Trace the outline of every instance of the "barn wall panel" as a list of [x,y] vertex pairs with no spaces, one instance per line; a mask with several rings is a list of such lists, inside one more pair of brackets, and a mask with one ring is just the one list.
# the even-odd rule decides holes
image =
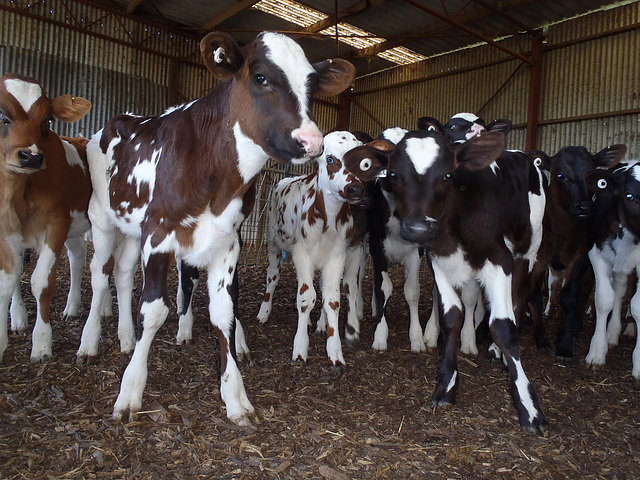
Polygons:
[[[593,152],[613,143],[625,143],[628,147],[628,158],[640,158],[640,57],[637,53],[640,49],[640,1],[635,3],[580,17],[564,23],[549,26],[544,44],[537,147],[552,154],[565,145],[584,145]],[[521,60],[510,58],[503,52],[486,45],[435,57],[410,67],[401,67],[358,79],[355,85],[349,128],[376,134],[384,127],[393,126],[414,128],[418,116],[427,115],[446,121],[453,114],[464,111],[479,113],[486,120],[509,117],[515,125],[508,139],[508,148],[525,149],[529,90],[529,69]],[[505,39],[504,44],[513,50],[522,53],[520,49],[530,50],[531,42],[521,40]],[[602,36],[598,32],[610,32]]]
[[[162,113],[169,105],[168,86],[171,60],[168,55],[180,55],[186,59],[194,59],[194,51],[199,55],[198,43],[188,38],[179,38],[173,34],[133,20],[106,15],[104,11],[89,5],[71,2],[63,6],[62,2],[52,0],[34,5],[29,11],[57,22],[70,22],[70,17],[75,20],[71,23],[101,36],[108,36],[114,40],[88,35],[84,32],[4,10],[0,11],[0,69],[3,73],[11,71],[31,76],[39,80],[51,96],[69,93],[87,98],[92,102],[92,109],[87,117],[72,125],[56,122],[55,129],[62,134],[90,136],[102,127],[107,120],[116,114],[128,112],[144,115]],[[178,67],[178,89],[183,90],[187,100],[203,95],[212,88],[213,80],[205,69],[186,62]],[[136,39],[144,50],[120,43]],[[0,0],[4,5],[9,0]]]
[[[522,62],[517,60],[503,62],[459,75],[451,75],[411,84],[405,86],[375,91],[369,94],[355,96],[355,103],[352,107],[351,129],[365,131],[374,137],[378,135],[383,128],[398,126],[408,129],[414,129],[418,118],[422,116],[432,116],[444,122],[454,114],[460,112],[477,112],[486,119],[509,118],[515,123],[526,123],[528,69],[519,66]],[[511,148],[524,148],[524,131],[516,129],[509,139]],[[513,75],[513,77],[503,89],[498,88]],[[488,83],[485,78],[493,78],[494,82]]]

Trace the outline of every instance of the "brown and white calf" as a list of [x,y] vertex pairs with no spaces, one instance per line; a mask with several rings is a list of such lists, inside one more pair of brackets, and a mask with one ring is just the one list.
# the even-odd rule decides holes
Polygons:
[[31,288],[37,304],[37,315],[32,337],[31,361],[37,361],[52,356],[52,330],[50,320],[50,303],[55,291],[56,263],[65,244],[70,259],[71,286],[63,316],[76,316],[80,305],[80,282],[86,251],[86,242],[83,235],[89,228],[87,208],[91,192],[91,186],[86,161],[86,139],[61,138],[50,129],[53,118],[66,122],[74,122],[84,117],[92,106],[87,100],[69,95],[63,95],[53,99],[48,98],[44,89],[35,79],[15,74],[7,74],[0,77],[0,188],[2,195],[0,202],[0,361],[8,344],[8,330],[7,319],[10,299],[12,330],[26,329],[26,311],[22,302],[19,284],[22,271],[22,255],[26,248],[35,250],[39,255],[31,279]]
[[[313,284],[315,270],[321,270],[321,279],[323,318],[319,323],[320,330],[326,318],[327,351],[329,366],[345,366],[338,326],[340,299],[340,285],[345,266],[348,248],[361,249],[364,229],[358,229],[349,203],[357,203],[363,200],[365,193],[364,183],[344,169],[343,158],[346,152],[362,144],[350,132],[336,131],[325,136],[323,154],[317,159],[318,170],[308,175],[286,178],[280,181],[273,192],[269,206],[267,236],[269,255],[266,290],[257,318],[262,323],[266,322],[271,312],[274,292],[278,282],[283,250],[290,252],[295,266],[298,280],[297,307],[298,311],[298,326],[294,341],[292,360],[307,362],[309,344],[308,327],[310,323],[310,314],[316,302],[316,291]],[[351,280],[345,278],[345,284],[352,285]],[[350,286],[349,290],[357,293],[357,288]]]
[[[210,33],[201,41],[201,53],[207,67],[217,79],[225,80],[204,97],[152,117],[117,115],[89,142],[88,153],[94,189],[89,208],[92,224],[95,253],[91,263],[93,295],[91,311],[78,354],[79,358],[96,354],[99,335],[99,318],[108,284],[108,273],[115,260],[115,278],[118,295],[129,296],[133,276],[129,266],[141,252],[144,283],[141,291],[136,344],[132,358],[124,373],[112,416],[117,419],[140,410],[148,373],[147,359],[153,338],[166,319],[169,309],[166,280],[171,259],[175,256],[190,265],[208,270],[209,317],[218,334],[221,359],[221,393],[230,421],[247,424],[254,410],[247,396],[236,361],[234,309],[231,290],[240,250],[238,229],[253,201],[255,181],[268,158],[301,163],[321,154],[323,137],[312,116],[312,99],[315,94],[331,95],[341,93],[352,82],[354,67],[344,60],[327,60],[311,65],[301,47],[288,37],[266,31],[242,48],[228,34]],[[114,257],[114,240],[122,240],[118,258]]]

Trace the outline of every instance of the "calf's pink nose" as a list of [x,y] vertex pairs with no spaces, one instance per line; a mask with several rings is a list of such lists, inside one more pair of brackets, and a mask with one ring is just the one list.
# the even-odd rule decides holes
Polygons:
[[485,129],[484,127],[478,124],[474,124],[471,129],[470,132],[470,138],[484,131]]
[[311,124],[301,128],[293,132],[295,138],[304,148],[307,155],[313,157],[320,155],[323,150],[323,135],[315,124]]

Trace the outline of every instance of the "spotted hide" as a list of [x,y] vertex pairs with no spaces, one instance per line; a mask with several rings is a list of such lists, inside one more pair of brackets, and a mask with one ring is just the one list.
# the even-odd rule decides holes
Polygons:
[[41,85],[35,79],[15,74],[7,74],[0,77],[0,189],[2,193],[0,208],[0,361],[8,343],[7,315],[11,298],[11,330],[26,329],[26,311],[21,298],[19,282],[22,271],[22,255],[26,248],[35,250],[39,255],[31,279],[31,288],[37,304],[36,320],[32,336],[31,361],[38,361],[52,356],[52,333],[49,308],[55,290],[56,264],[65,244],[70,261],[71,275],[70,289],[63,316],[77,316],[80,305],[80,282],[86,254],[86,242],[83,235],[89,228],[87,209],[91,188],[86,160],[86,139],[60,137],[50,128],[53,118],[70,123],[83,118],[92,106],[87,100],[69,95],[50,99]]
[[[253,201],[257,176],[269,157],[285,162],[301,163],[321,153],[323,137],[312,117],[312,99],[315,94],[332,95],[342,92],[351,82],[355,68],[344,60],[326,60],[311,66],[300,46],[284,35],[265,31],[242,48],[227,34],[210,33],[201,41],[201,51],[205,64],[216,78],[223,81],[205,97],[171,109],[158,117],[116,116],[92,138],[88,150],[94,190],[89,211],[94,231],[95,254],[91,264],[93,295],[91,311],[78,353],[80,359],[97,353],[101,304],[108,286],[108,274],[113,267],[119,302],[124,294],[129,305],[133,274],[130,270],[140,252],[144,278],[137,323],[137,337],[132,358],[124,373],[113,414],[116,420],[140,410],[148,373],[147,361],[152,340],[169,313],[166,279],[171,258],[175,256],[187,264],[207,271],[210,319],[218,334],[221,359],[221,395],[231,422],[242,424],[249,423],[254,410],[249,400],[236,361],[234,307],[231,293],[240,247],[237,231]],[[126,327],[120,348],[129,349],[133,340],[132,327]]]
[[283,179],[277,185],[272,195],[269,205],[267,238],[269,254],[266,292],[257,318],[261,323],[266,322],[271,312],[274,292],[278,283],[283,251],[290,252],[295,266],[298,280],[297,306],[298,312],[298,326],[294,341],[292,360],[307,362],[309,344],[308,327],[310,323],[310,314],[316,302],[316,293],[313,283],[315,270],[321,271],[322,305],[323,313],[326,317],[326,344],[329,366],[345,366],[338,328],[338,318],[340,303],[340,284],[349,247],[360,248],[364,231],[357,228],[349,203],[361,203],[365,194],[364,185],[359,179],[345,170],[343,160],[344,154],[361,143],[351,133],[338,131],[328,134],[324,140],[324,153],[317,159],[318,170],[308,175]]

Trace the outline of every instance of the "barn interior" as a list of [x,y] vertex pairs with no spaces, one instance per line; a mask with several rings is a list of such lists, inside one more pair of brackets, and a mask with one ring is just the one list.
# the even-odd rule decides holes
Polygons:
[[[403,267],[391,271],[395,289],[389,308],[399,316],[391,328],[388,352],[370,350],[374,326],[364,321],[361,347],[347,351],[347,372],[327,370],[323,338],[313,339],[308,365],[290,364],[290,342],[295,326],[295,271],[286,262],[276,305],[282,317],[260,327],[255,320],[264,289],[266,208],[272,188],[282,177],[311,172],[313,164],[286,168],[270,160],[258,180],[256,206],[242,226],[241,280],[247,293],[240,305],[253,361],[240,365],[248,392],[262,419],[251,429],[228,424],[220,397],[217,338],[209,322],[204,287],[193,308],[197,317],[192,345],[175,347],[176,314],[171,315],[153,349],[144,411],[132,422],[115,423],[109,418],[128,357],[119,352],[115,321],[105,321],[99,358],[85,368],[76,366],[74,357],[91,294],[88,264],[83,282],[84,315],[77,319],[62,320],[69,271],[63,262],[53,306],[55,358],[42,364],[29,363],[29,335],[12,334],[0,371],[0,478],[320,478],[338,480],[353,478],[586,478],[640,478],[640,430],[637,417],[640,395],[629,368],[635,339],[623,338],[602,368],[592,369],[583,362],[593,330],[593,311],[576,341],[574,365],[560,365],[534,348],[529,330],[522,335],[522,356],[551,426],[547,437],[523,436],[514,417],[504,372],[483,357],[460,356],[462,386],[458,405],[433,412],[429,402],[440,358],[438,350],[412,355],[406,336],[408,314],[402,293]],[[593,153],[612,144],[627,144],[627,159],[640,157],[640,3],[636,0],[299,0],[0,0],[0,70],[35,76],[52,96],[68,92],[92,100],[92,112],[74,125],[53,122],[59,134],[92,136],[113,116],[126,111],[157,116],[170,107],[201,97],[217,85],[200,60],[199,42],[208,31],[227,32],[243,45],[265,30],[282,32],[297,40],[312,62],[335,56],[352,62],[357,72],[351,88],[339,96],[316,98],[313,113],[322,131],[357,130],[375,136],[392,125],[414,130],[417,118],[428,115],[445,121],[458,112],[473,112],[488,121],[506,117],[513,121],[507,148],[555,153],[565,145],[583,145]],[[430,272],[422,272],[420,314],[428,316],[432,305]],[[29,298],[32,264],[25,264],[24,297]],[[364,289],[370,292],[372,280],[368,271]],[[554,334],[558,319],[547,328]],[[32,317],[36,306],[27,300]],[[137,276],[136,294],[143,281]]]

